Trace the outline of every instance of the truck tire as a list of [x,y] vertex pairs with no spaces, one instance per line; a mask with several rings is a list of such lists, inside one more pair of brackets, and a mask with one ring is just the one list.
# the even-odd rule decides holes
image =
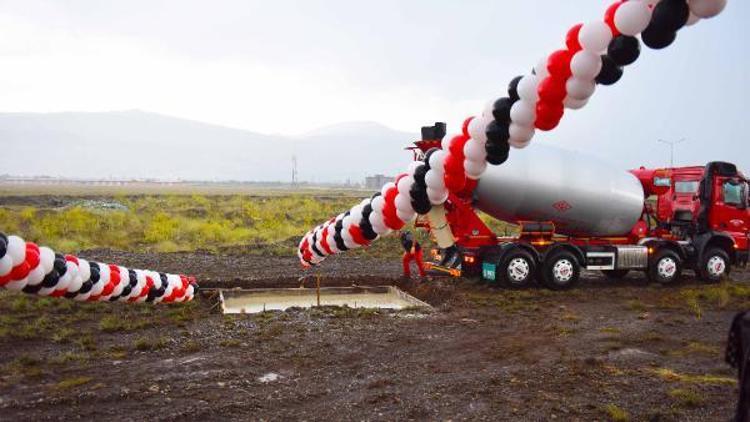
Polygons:
[[518,289],[527,288],[532,282],[536,273],[536,265],[532,256],[528,252],[518,249],[508,253],[503,257],[498,266],[498,275],[501,283],[506,287]]
[[579,280],[581,269],[580,265],[576,257],[570,252],[563,250],[554,253],[546,258],[542,267],[541,276],[543,284],[548,288],[552,290],[565,290],[574,286]]
[[701,279],[708,282],[713,283],[719,282],[726,276],[728,276],[731,270],[731,262],[729,256],[723,249],[715,247],[710,248],[704,253],[698,268]]
[[628,274],[629,274],[630,270],[625,269],[622,269],[618,270],[603,270],[601,271],[608,279],[617,280],[625,278]]
[[649,263],[647,274],[649,281],[666,285],[675,283],[681,279],[683,264],[681,259],[677,253],[668,249],[661,249],[653,256]]

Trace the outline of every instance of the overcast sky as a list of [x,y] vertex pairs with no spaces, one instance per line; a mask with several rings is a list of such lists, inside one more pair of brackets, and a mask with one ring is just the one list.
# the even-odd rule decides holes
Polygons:
[[[422,124],[446,119],[454,129],[460,120],[480,110],[485,102],[502,95],[511,77],[525,72],[542,57],[562,46],[566,30],[575,23],[601,18],[607,3],[600,0],[535,0],[513,1],[481,0],[379,0],[272,0],[142,0],[0,0],[0,112],[97,111],[139,109],[266,133],[296,134],[341,121],[372,120],[400,130],[416,132]],[[668,150],[655,139],[688,139],[678,150],[677,163],[702,163],[709,159],[734,160],[750,171],[750,141],[747,137],[750,51],[750,1],[730,0],[724,14],[681,31],[674,46],[662,51],[646,50],[615,87],[601,87],[585,109],[568,113],[558,129],[535,140],[591,152],[627,166],[667,164]]]

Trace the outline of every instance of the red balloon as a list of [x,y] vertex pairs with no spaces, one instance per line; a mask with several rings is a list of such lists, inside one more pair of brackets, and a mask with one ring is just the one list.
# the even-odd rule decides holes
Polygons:
[[321,245],[327,254],[331,255],[333,252],[328,243],[328,236],[329,226],[326,225],[323,230],[321,234]]
[[469,137],[468,127],[470,123],[474,118],[473,116],[468,118],[464,121],[464,122],[462,126],[462,132],[464,136]]
[[540,102],[559,103],[561,106],[567,94],[566,89],[566,79],[559,79],[551,76],[544,79],[538,88],[538,91]]
[[39,264],[40,260],[40,256],[38,251],[30,250],[27,249],[26,256],[26,263],[28,263],[31,270],[35,269]]
[[460,159],[453,154],[449,153],[445,159],[444,164],[445,173],[464,173],[463,164],[463,159]]
[[536,107],[537,117],[534,125],[540,130],[547,131],[554,129],[558,125],[564,114],[564,105],[557,103],[543,102],[539,102]]
[[444,179],[446,187],[450,192],[457,192],[461,191],[464,187],[466,182],[466,177],[464,173],[451,173],[445,172]]
[[11,279],[10,272],[9,274],[4,276],[0,277],[0,286],[3,286],[11,281]]
[[364,246],[369,244],[369,243],[362,233],[362,232],[359,226],[355,225],[351,225],[349,229],[350,234],[351,234],[353,239],[357,244],[362,245]]
[[31,269],[28,262],[26,260],[20,264],[14,267],[11,272],[10,275],[11,280],[18,281],[23,279],[28,276]]
[[606,10],[604,18],[605,21],[610,28],[614,38],[622,34],[617,30],[615,23],[615,16],[617,9],[626,1],[618,1],[614,3]]
[[578,39],[580,30],[584,24],[577,24],[571,28],[568,32],[566,36],[566,45],[571,52],[575,53],[583,49]]
[[395,182],[396,186],[402,178],[407,176],[407,174],[405,173],[403,173],[396,176],[394,184]]
[[32,242],[26,242],[26,249],[28,250],[30,249],[35,251],[39,254],[40,253],[40,249],[38,245]]
[[551,54],[548,59],[547,67],[550,74],[551,75],[559,79],[563,79],[567,80],[572,74],[570,64],[573,54],[568,50],[558,50]]
[[66,255],[65,257],[66,261],[76,263],[74,264],[79,265],[79,263],[78,258],[72,255]]
[[465,144],[470,137],[462,135],[457,135],[450,141],[449,148],[451,155],[455,156],[462,161],[465,159],[463,149]]

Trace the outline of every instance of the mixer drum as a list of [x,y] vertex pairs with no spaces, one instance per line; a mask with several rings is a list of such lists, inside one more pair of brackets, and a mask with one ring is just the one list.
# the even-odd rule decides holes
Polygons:
[[618,236],[628,234],[641,215],[644,204],[644,191],[638,179],[628,172],[607,164],[598,159],[578,153],[536,144],[521,150],[513,150],[507,162],[499,166],[489,166],[482,176],[474,193],[477,208],[494,217],[507,222],[530,221],[551,221],[555,223],[557,233],[578,236]]

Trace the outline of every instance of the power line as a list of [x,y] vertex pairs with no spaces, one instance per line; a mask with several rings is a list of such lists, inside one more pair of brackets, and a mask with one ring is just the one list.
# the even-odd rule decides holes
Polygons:
[[685,137],[675,141],[669,141],[661,139],[658,139],[657,142],[663,143],[670,146],[670,168],[674,168],[674,155],[675,145],[685,142],[686,141]]

